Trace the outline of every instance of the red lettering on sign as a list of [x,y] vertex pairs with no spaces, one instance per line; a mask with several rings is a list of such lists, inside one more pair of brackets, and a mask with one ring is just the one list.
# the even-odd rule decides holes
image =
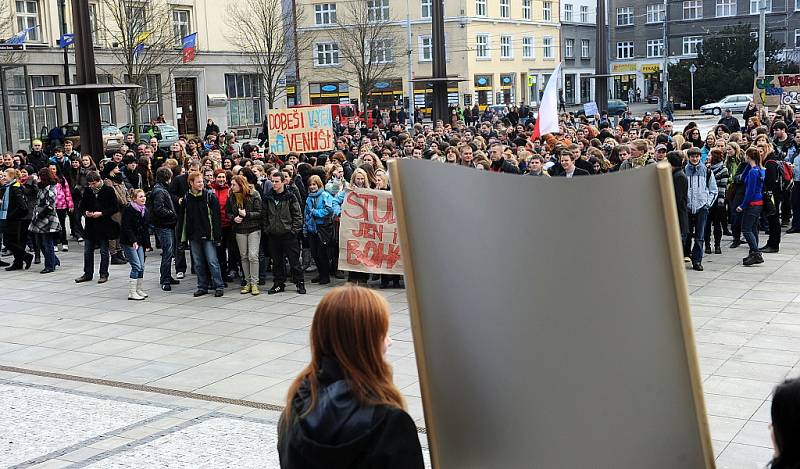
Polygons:
[[779,75],[778,80],[781,87],[800,86],[800,75]]
[[358,238],[383,240],[384,230],[384,226],[364,222],[360,222],[358,230],[352,232],[353,236]]
[[361,245],[358,240],[348,240],[346,249],[347,249],[346,263],[356,266],[361,265],[371,268],[379,268],[385,265],[385,268],[392,269],[400,259],[400,246],[388,243],[378,243],[374,241],[368,241],[364,244],[363,249],[359,249]]

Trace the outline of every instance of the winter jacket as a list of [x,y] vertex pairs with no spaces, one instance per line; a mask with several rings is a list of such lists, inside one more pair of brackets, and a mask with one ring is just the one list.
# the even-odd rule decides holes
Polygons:
[[[262,211],[262,202],[258,191],[252,189],[251,195],[243,200],[243,207],[239,207],[234,193],[229,193],[224,212],[229,220],[234,232],[239,233],[248,234],[260,230],[263,222]],[[244,208],[246,213],[241,223],[237,223],[233,220],[239,215],[238,208]]]
[[703,163],[696,166],[687,163],[684,170],[688,179],[688,193],[687,202],[689,213],[694,214],[698,213],[701,209],[710,207],[716,200],[718,190],[716,180],[708,168]]
[[684,238],[688,233],[688,204],[687,200],[688,196],[688,179],[683,169],[684,168],[673,168],[672,170],[673,184],[675,196],[680,233]]
[[36,205],[34,208],[33,217],[29,226],[29,231],[33,233],[43,234],[60,232],[61,228],[55,205],[56,203],[55,183],[39,190],[37,197]]
[[230,187],[226,184],[219,186],[216,182],[212,182],[209,186],[211,190],[213,190],[221,208],[221,222],[222,228],[229,228],[232,223],[232,219],[228,215],[226,207],[229,195],[230,195]]
[[7,184],[0,186],[0,201],[3,200],[6,190],[11,191],[9,195],[9,208],[7,206],[5,222],[3,225],[4,229],[8,231],[10,226],[19,230],[19,222],[26,219],[28,212],[27,203],[21,185],[18,181],[14,180]]
[[63,155],[61,160],[59,161],[55,156],[51,156],[48,161],[48,165],[55,165],[60,170],[60,174],[66,177],[70,174],[71,170],[71,164],[69,158],[65,155]]
[[149,215],[146,209],[144,215],[129,204],[122,210],[121,228],[119,238],[120,243],[127,246],[131,246],[135,243],[142,245],[146,245],[149,239],[148,220]]
[[128,191],[125,178],[120,173],[113,177],[108,177],[104,179],[104,185],[109,187],[114,191],[118,201],[119,211],[121,212],[124,207],[128,205],[130,201],[130,197]]
[[82,214],[89,212],[102,212],[102,216],[95,218],[86,217],[85,221],[84,238],[95,241],[116,239],[119,235],[119,224],[110,217],[120,210],[116,195],[113,189],[104,184],[96,194],[91,187],[87,187],[84,191],[81,203],[81,210]]
[[29,177],[24,181],[20,181],[21,185],[21,189],[26,201],[27,213],[23,219],[26,220],[31,220],[33,216],[33,210],[35,206],[39,190],[33,178]]
[[278,426],[278,447],[280,466],[285,469],[374,469],[422,469],[424,465],[421,448],[414,421],[403,409],[387,405],[371,406],[361,405],[354,397],[339,365],[329,357],[322,357],[319,377],[320,386],[314,408],[306,415],[311,399],[310,384],[303,382],[292,400],[288,417],[282,416]]
[[350,189],[342,189],[333,199],[333,209],[334,213],[333,214],[335,218],[341,216],[342,206],[349,190]]
[[185,195],[183,202],[184,209],[181,236],[181,242],[192,241],[211,241],[218,242],[222,240],[220,215],[221,216],[219,203],[212,190],[204,189],[198,195],[190,191]]
[[44,167],[48,165],[48,159],[46,155],[41,151],[31,151],[28,155],[27,159],[27,163],[32,166],[35,170],[37,172]]
[[303,215],[297,198],[294,193],[286,189],[282,192],[278,193],[273,190],[262,203],[263,211],[263,222],[264,232],[269,235],[284,235],[289,233],[294,234],[299,233],[303,225]]
[[74,205],[72,197],[71,191],[66,183],[63,184],[59,182],[55,184],[56,200],[56,209],[62,210],[65,209],[74,209]]
[[303,229],[304,233],[316,233],[318,225],[331,223],[334,212],[333,205],[333,198],[326,190],[318,190],[314,193],[309,193],[304,212],[304,222]]
[[728,168],[725,166],[723,161],[709,167],[713,172],[714,177],[716,181],[718,191],[717,196],[717,200],[724,200],[725,195],[729,180],[729,175]]
[[154,186],[150,196],[150,206],[152,207],[150,215],[150,221],[156,228],[173,228],[176,226],[178,219],[176,208],[171,195],[163,183],[156,183]]
[[737,118],[733,116],[730,117],[724,117],[718,121],[718,125],[724,125],[728,129],[728,133],[740,132],[740,126],[739,122]]
[[742,178],[745,188],[745,193],[739,207],[743,210],[754,202],[763,201],[763,186],[765,175],[765,169],[758,167],[754,168],[748,164],[742,174]]

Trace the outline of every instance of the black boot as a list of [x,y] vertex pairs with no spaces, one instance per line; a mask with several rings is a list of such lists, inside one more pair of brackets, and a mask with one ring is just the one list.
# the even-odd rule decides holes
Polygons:
[[267,291],[268,295],[271,295],[285,291],[285,284],[275,284]]
[[716,244],[714,250],[714,254],[722,254],[721,248],[719,244]]
[[297,293],[300,294],[306,294],[306,290],[303,282],[302,281],[297,283]]
[[709,241],[705,245],[705,251],[704,249],[705,254],[710,254],[712,253],[712,249]]
[[730,244],[729,248],[734,249],[741,245],[742,244],[742,240],[738,239],[736,239]]
[[[743,265],[746,266],[751,266],[757,263],[757,256],[756,258],[757,253],[750,253],[747,257],[743,259]],[[763,263],[763,258],[762,261]]]

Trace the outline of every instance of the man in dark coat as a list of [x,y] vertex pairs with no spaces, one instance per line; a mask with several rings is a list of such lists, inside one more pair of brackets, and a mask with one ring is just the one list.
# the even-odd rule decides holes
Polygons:
[[115,191],[104,183],[98,171],[92,171],[87,176],[88,187],[84,191],[81,204],[81,210],[85,219],[84,248],[84,275],[75,279],[76,284],[92,280],[94,268],[94,250],[99,246],[101,258],[98,283],[104,283],[108,280],[110,259],[109,250],[109,240],[119,238],[119,224],[112,219],[113,215],[119,211],[119,205]]
[[688,233],[688,179],[683,169],[683,159],[680,151],[672,151],[667,154],[667,159],[672,168],[673,181],[679,225],[682,242],[684,244]]
[[2,185],[0,189],[0,200],[8,202],[0,213],[0,225],[2,225],[3,243],[8,250],[13,254],[14,260],[10,266],[6,263],[6,271],[22,270],[24,262],[25,269],[29,269],[34,255],[25,252],[25,241],[20,238],[23,232],[22,224],[28,213],[27,203],[20,184],[17,179],[17,171],[11,168],[0,174],[0,181]]
[[[178,220],[176,228],[176,233],[180,234],[182,231],[183,212],[182,214],[183,207],[181,203],[183,199],[189,190],[188,177],[191,173],[200,171],[200,162],[191,162],[186,173],[173,177],[168,186],[168,190],[172,197],[173,203],[176,207]],[[186,245],[180,241],[180,235],[176,236],[177,241],[174,254],[175,260],[176,277],[180,280],[184,278],[187,267],[186,254],[185,256]]]
[[518,168],[504,158],[505,145],[499,144],[495,144],[490,147],[489,152],[491,163],[490,170],[494,172],[501,172],[515,174],[520,174],[521,172]]
[[167,167],[161,167],[156,172],[156,182],[152,190],[150,197],[151,222],[154,228],[154,232],[161,246],[160,284],[163,291],[171,291],[171,286],[179,284],[178,280],[172,278],[171,273],[172,261],[175,255],[176,240],[175,231],[178,218],[177,211],[168,187],[172,179],[172,171]]
[[285,265],[283,259],[288,257],[293,282],[297,285],[297,293],[305,294],[303,271],[300,264],[300,251],[296,236],[302,228],[302,213],[297,196],[288,189],[284,175],[287,174],[276,170],[270,177],[273,190],[267,195],[263,204],[264,232],[268,237],[271,256],[273,260],[273,269],[274,285],[267,291],[270,295],[284,291],[286,278]]
[[724,112],[724,117],[719,120],[718,123],[720,125],[724,125],[728,129],[729,133],[738,132],[740,131],[740,125],[738,119],[732,115],[732,110],[728,108]]
[[181,241],[190,243],[190,247],[193,264],[197,275],[197,289],[193,296],[197,297],[207,294],[210,286],[215,290],[214,297],[221,297],[224,293],[224,283],[219,262],[216,253],[216,245],[222,241],[221,222],[221,213],[218,200],[213,191],[205,188],[203,176],[200,172],[191,172],[188,177],[189,190],[180,202],[183,207],[183,217],[181,237]]

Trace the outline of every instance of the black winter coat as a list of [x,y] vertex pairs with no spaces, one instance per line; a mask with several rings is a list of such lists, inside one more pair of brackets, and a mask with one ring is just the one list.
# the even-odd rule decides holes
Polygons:
[[688,178],[682,168],[673,168],[673,183],[675,195],[680,232],[683,237],[688,233],[688,221],[689,217],[688,202]]
[[310,390],[307,384],[302,385],[292,401],[289,417],[279,422],[278,448],[281,469],[422,469],[424,465],[421,448],[414,421],[403,409],[387,406],[362,406],[353,397],[343,373],[335,361],[325,357],[321,360],[320,385],[316,407],[307,415],[301,416],[310,404]]
[[119,204],[115,191],[110,187],[105,185],[95,194],[91,187],[87,187],[84,191],[81,203],[81,210],[84,214],[87,212],[102,212],[102,216],[98,218],[85,217],[85,221],[84,238],[95,241],[116,239],[119,235],[120,228],[118,223],[111,218],[115,213],[119,212]]
[[174,228],[178,220],[178,215],[175,204],[171,195],[163,183],[156,183],[153,188],[150,197],[151,205],[152,209],[150,215],[151,222],[155,227],[162,228]]
[[183,201],[184,211],[184,219],[182,223],[181,241],[211,241],[218,242],[222,240],[221,225],[221,213],[219,203],[215,194],[210,190],[204,189],[200,195],[195,195],[190,192],[186,194]]
[[149,238],[147,214],[143,215],[129,204],[122,212],[120,238],[120,243],[127,246],[131,246],[135,243],[142,245],[146,245]]
[[9,195],[9,208],[8,206],[5,222],[3,228],[5,232],[11,232],[15,233],[19,232],[20,224],[22,220],[28,219],[28,212],[27,203],[21,187],[15,180],[14,184],[8,185],[0,186],[0,201],[4,198],[6,190],[11,191]]

